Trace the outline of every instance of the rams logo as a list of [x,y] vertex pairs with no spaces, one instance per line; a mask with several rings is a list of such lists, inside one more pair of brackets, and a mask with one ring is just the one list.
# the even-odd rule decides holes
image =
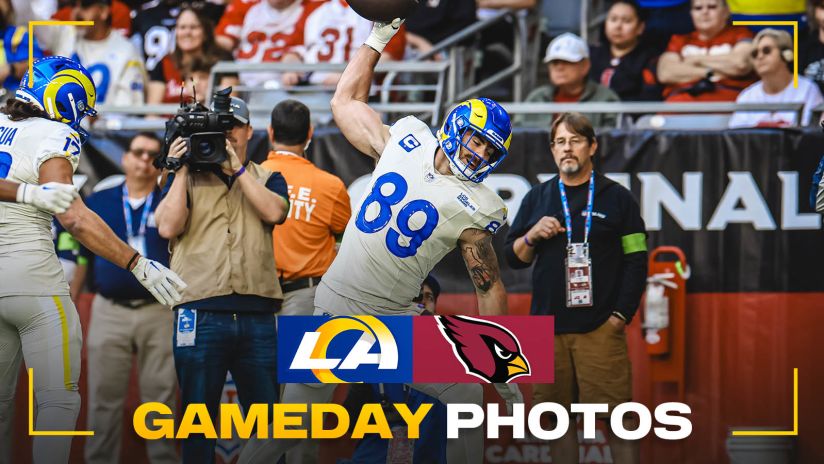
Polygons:
[[451,345],[456,356],[466,369],[466,373],[477,377],[489,383],[507,383],[520,376],[531,375],[529,363],[521,351],[520,342],[512,332],[499,324],[488,321],[465,316],[437,316],[439,328],[442,334]]
[[[348,381],[340,378],[348,371],[350,377],[363,365],[376,365],[378,370],[393,370],[398,368],[399,361],[398,346],[392,333],[386,325],[374,316],[336,316],[325,322],[312,332],[305,332],[289,368],[290,369],[310,369],[320,383],[344,383]],[[346,356],[342,358],[329,357],[331,344],[342,334],[351,331],[361,332],[360,336],[351,348]],[[378,342],[379,353],[372,352],[372,348]]]

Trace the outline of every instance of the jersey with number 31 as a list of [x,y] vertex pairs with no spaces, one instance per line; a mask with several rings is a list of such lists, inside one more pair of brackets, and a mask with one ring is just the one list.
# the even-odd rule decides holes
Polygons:
[[[7,270],[0,279],[0,296],[8,295],[61,294],[68,291],[62,269],[55,255],[51,229],[52,215],[27,204],[0,202],[0,269]],[[0,178],[20,183],[39,184],[39,169],[44,162],[53,158],[64,158],[71,164],[73,172],[79,164],[80,142],[78,134],[66,124],[37,117],[13,122],[5,114],[0,114]]]
[[323,282],[338,294],[359,302],[392,309],[406,309],[419,294],[421,283],[433,268],[446,254],[457,246],[458,238],[464,230],[472,228],[496,232],[506,219],[506,209],[502,199],[483,184],[459,180],[454,176],[440,174],[433,165],[438,143],[427,124],[409,115],[390,127],[391,135],[381,156],[366,192],[349,222],[337,257],[323,278]]

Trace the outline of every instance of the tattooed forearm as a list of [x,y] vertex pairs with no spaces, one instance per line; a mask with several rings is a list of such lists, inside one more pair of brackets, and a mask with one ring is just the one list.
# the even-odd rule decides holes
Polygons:
[[499,279],[500,275],[497,258],[492,243],[492,236],[489,235],[473,243],[464,243],[461,248],[464,259],[474,285],[477,289],[483,293],[487,293]]

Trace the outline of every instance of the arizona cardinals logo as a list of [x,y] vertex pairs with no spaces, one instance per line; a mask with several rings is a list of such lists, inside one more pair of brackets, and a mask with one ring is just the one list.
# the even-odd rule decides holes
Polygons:
[[507,383],[519,376],[530,375],[530,368],[527,360],[521,352],[520,343],[513,333],[501,325],[485,320],[464,316],[437,316],[439,329],[448,342],[452,345],[453,351],[465,368],[467,373],[480,378],[490,383]]

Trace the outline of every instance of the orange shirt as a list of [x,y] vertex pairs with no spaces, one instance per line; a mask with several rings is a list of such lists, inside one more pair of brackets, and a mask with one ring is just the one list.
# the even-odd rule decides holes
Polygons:
[[273,234],[274,251],[279,276],[288,281],[308,277],[318,277],[323,275],[331,264],[335,256],[335,234],[343,234],[351,214],[350,199],[345,186],[340,178],[317,167],[307,159],[287,152],[270,152],[266,161],[262,162],[263,167],[283,175],[288,185],[290,206],[286,221],[281,225],[275,226]]

